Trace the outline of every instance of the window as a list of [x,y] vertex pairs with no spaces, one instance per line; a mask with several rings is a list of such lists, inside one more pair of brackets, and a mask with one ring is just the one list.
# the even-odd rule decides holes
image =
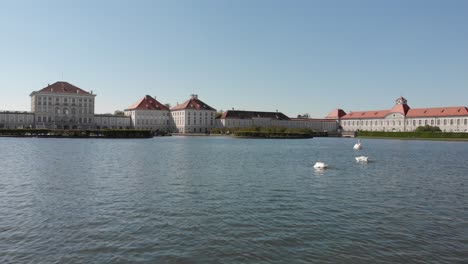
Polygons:
[[453,125],[453,119],[450,119],[450,125]]
[[416,126],[416,120],[413,120],[413,126]]
[[468,119],[464,119],[464,125],[467,125],[468,123]]
[[457,119],[457,125],[460,125],[460,119]]
[[426,125],[428,125],[428,120],[425,120],[424,123]]
[[443,124],[446,125],[447,125],[447,120],[445,118]]
[[440,125],[440,120],[438,120],[436,121],[437,125]]
[[431,126],[434,125],[434,120],[431,120]]
[[43,118],[43,122],[47,122],[47,117],[44,116]]
[[38,116],[37,121],[40,122],[41,122],[41,118],[42,117]]

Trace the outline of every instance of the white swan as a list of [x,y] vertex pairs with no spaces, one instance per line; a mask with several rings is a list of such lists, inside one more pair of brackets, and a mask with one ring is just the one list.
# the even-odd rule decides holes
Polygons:
[[314,169],[318,170],[322,170],[327,168],[328,166],[328,165],[322,162],[316,162],[314,166],[313,165]]
[[368,162],[368,157],[366,156],[360,156],[355,158],[357,162]]
[[358,141],[353,147],[354,150],[358,150],[362,149],[362,145],[359,139]]

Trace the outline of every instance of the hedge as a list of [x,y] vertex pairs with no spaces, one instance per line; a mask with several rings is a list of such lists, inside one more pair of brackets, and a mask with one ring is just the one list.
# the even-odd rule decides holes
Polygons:
[[153,137],[153,132],[149,130],[131,130],[119,129],[97,130],[66,130],[44,129],[0,129],[0,136],[16,136],[20,137],[27,136],[52,137],[61,137],[84,138],[92,137],[115,138],[149,138]]
[[389,132],[367,131],[359,131],[357,136],[368,137],[382,137],[405,138],[461,138],[465,139],[464,138],[468,139],[468,133],[443,132]]
[[245,137],[266,138],[312,138],[314,134],[310,133],[305,133],[285,132],[269,132],[249,131],[239,131],[234,133],[235,136],[241,137]]

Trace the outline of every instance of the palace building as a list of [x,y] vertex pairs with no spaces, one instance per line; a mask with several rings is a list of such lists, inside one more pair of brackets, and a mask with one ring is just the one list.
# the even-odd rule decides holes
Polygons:
[[290,118],[282,113],[280,112],[268,112],[252,111],[228,110],[221,115],[221,117],[216,120],[218,128],[235,128],[258,127],[274,127],[297,128],[306,128],[321,132],[329,131],[330,132],[335,132],[338,128],[338,124],[336,120],[332,119],[297,118]]
[[170,131],[170,121],[171,117],[170,113],[169,108],[158,101],[154,98],[148,95],[147,95],[129,107],[124,111],[125,115],[131,119],[131,127],[138,129],[145,129],[165,131]]
[[85,91],[67,82],[57,82],[38,91],[31,92],[31,112],[35,114],[35,127],[40,128],[67,129],[88,129],[94,127],[94,100],[96,95],[91,92]]
[[209,133],[211,129],[215,127],[215,122],[216,110],[199,99],[197,95],[193,94],[190,99],[181,104],[176,105],[170,109],[172,118],[172,122],[171,126],[173,132],[180,133]]
[[340,109],[333,110],[326,118],[339,120],[338,121],[343,131],[389,131],[397,132],[414,131],[417,127],[427,125],[439,127],[443,132],[468,132],[468,108],[464,106],[452,107],[420,108],[411,108],[408,104],[405,98],[401,97],[395,100],[395,104],[391,109],[385,110],[378,110],[362,111],[346,113]]

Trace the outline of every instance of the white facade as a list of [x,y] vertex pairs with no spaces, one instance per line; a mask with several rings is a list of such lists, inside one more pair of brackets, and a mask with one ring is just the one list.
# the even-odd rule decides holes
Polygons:
[[170,121],[171,117],[169,109],[167,106],[162,104],[150,95],[143,96],[144,97],[124,111],[124,115],[130,119],[130,126],[136,129],[140,129],[169,132],[170,128]]
[[236,128],[259,127],[274,127],[297,128],[307,128],[319,132],[337,132],[339,124],[336,120],[324,119],[298,118],[289,118],[281,113],[275,112],[258,112],[229,110],[220,118],[215,121],[218,128]]
[[131,126],[136,129],[142,129],[157,130],[168,131],[170,126],[170,120],[171,116],[169,110],[126,110],[124,115],[131,119]]
[[414,117],[394,116],[391,115],[382,119],[351,119],[341,120],[341,125],[344,131],[379,131],[402,132],[408,132],[413,131],[418,127],[427,125],[439,127],[443,132],[468,132],[468,116],[464,117],[457,116],[437,117]]
[[35,126],[38,128],[76,129],[88,129],[94,127],[94,100],[96,95],[84,91],[66,82],[57,82],[41,90],[31,93],[31,110],[35,115]]
[[0,129],[4,128],[8,129],[34,128],[34,113],[28,112],[5,111],[4,111],[0,112]]
[[115,115],[109,115],[104,114],[100,115],[95,115],[94,118],[96,129],[130,129],[131,127],[131,118],[127,116]]
[[199,100],[197,95],[192,95],[190,99],[183,103],[172,108],[171,113],[172,120],[171,121],[171,128],[172,132],[179,133],[209,133],[216,126],[215,124],[216,110],[203,102]]
[[172,121],[172,130],[177,133],[210,133],[211,129],[215,127],[215,120],[216,110],[204,110],[188,109],[179,110],[171,111]]

